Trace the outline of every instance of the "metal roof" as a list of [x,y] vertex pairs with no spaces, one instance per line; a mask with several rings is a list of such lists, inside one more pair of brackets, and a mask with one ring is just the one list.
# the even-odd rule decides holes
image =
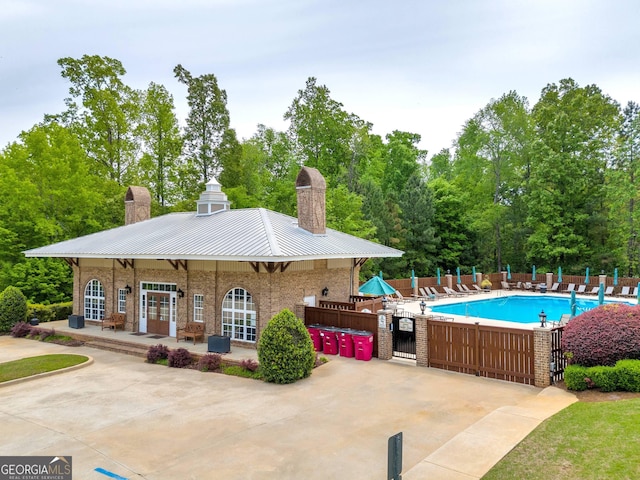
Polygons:
[[255,261],[263,262],[294,261],[333,258],[353,258],[400,257],[404,252],[331,229],[326,229],[326,235],[314,235],[299,227],[296,218],[262,208],[223,210],[207,216],[198,216],[194,213],[173,213],[23,252],[28,257],[56,257],[142,259]]

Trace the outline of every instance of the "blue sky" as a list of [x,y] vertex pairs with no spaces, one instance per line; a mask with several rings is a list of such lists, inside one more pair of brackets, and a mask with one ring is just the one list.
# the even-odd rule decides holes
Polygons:
[[60,75],[57,59],[97,54],[120,59],[127,71],[124,81],[134,88],[146,88],[151,81],[163,84],[173,95],[181,122],[187,114],[186,89],[174,79],[172,70],[179,62],[194,75],[214,73],[227,93],[232,126],[241,138],[251,137],[259,123],[281,130],[287,126],[282,117],[307,78],[314,75],[348,111],[373,124],[374,133],[384,135],[396,129],[418,133],[430,155],[450,146],[464,123],[491,100],[513,89],[528,98],[532,106],[545,86],[571,76],[581,85],[595,84],[624,106],[630,99],[640,103],[640,3],[636,0],[451,0],[447,1],[251,0],[0,0],[0,149],[43,118],[43,114],[62,112],[69,85]]

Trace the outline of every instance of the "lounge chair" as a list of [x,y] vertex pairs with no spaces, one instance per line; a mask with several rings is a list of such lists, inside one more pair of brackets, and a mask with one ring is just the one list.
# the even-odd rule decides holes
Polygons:
[[472,287],[479,293],[485,293],[486,291],[476,284],[472,284]]
[[480,291],[472,290],[467,286],[464,284],[460,284],[461,291],[465,292],[468,294],[476,294],[480,293]]
[[638,288],[637,286],[633,288],[633,290],[629,296],[632,297],[637,297],[638,295]]
[[535,289],[531,282],[525,282],[523,288],[526,290],[535,290]]
[[510,290],[511,288],[507,281],[501,281],[501,283],[502,289],[506,290]]
[[401,293],[397,290],[396,289],[394,294],[396,298],[396,303],[399,304],[404,304],[406,300],[405,299]]
[[628,286],[623,286],[618,294],[618,296],[622,296],[625,297],[631,296],[630,289],[632,288]]
[[436,300],[436,295],[427,290],[423,287],[419,287],[419,291],[420,293],[419,297],[420,299],[429,300]]
[[585,294],[586,292],[586,285],[582,284],[580,286],[579,284],[577,291],[576,289],[576,294]]
[[575,285],[574,283],[570,283],[569,285],[568,283],[567,289],[563,290],[562,291],[562,292],[567,293],[571,293],[569,292],[575,291]]
[[428,291],[431,291],[434,296],[435,294],[436,299],[439,298],[445,297],[448,296],[444,293],[440,292],[434,287],[426,287],[427,292]]
[[609,286],[607,287],[606,288],[604,294],[606,296],[613,296],[614,294],[614,286]]
[[559,290],[559,283],[553,283],[552,287],[548,290],[551,292],[558,292]]
[[598,286],[594,286],[590,291],[586,291],[583,293],[590,295],[598,295],[599,291],[599,287]]
[[462,292],[458,292],[448,287],[444,287],[445,286],[442,287],[446,294],[451,297],[456,297],[465,296],[468,294],[463,294]]

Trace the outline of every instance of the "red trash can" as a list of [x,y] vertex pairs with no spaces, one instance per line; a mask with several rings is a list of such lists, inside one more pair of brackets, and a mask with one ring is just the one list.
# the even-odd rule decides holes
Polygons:
[[321,334],[323,339],[323,350],[325,354],[334,355],[338,355],[339,351],[337,332],[335,328],[331,327],[326,327],[321,330]]
[[355,349],[355,359],[358,360],[368,361],[371,360],[373,351],[373,333],[365,331],[362,331],[357,333],[353,334],[353,337]]
[[314,351],[318,352],[322,351],[323,347],[323,342],[321,334],[321,326],[316,324],[307,326],[307,329],[312,340],[314,347]]
[[351,329],[344,329],[338,332],[339,338],[339,348],[340,356],[350,358],[354,357],[354,346],[353,335],[355,331]]

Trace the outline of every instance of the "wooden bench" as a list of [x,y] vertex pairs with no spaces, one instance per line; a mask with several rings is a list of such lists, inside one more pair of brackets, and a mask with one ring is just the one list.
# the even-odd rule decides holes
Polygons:
[[105,327],[109,328],[113,327],[115,332],[119,326],[124,330],[125,324],[125,315],[121,313],[113,313],[108,317],[104,318],[101,323],[102,331]]
[[205,327],[204,323],[196,322],[187,322],[185,327],[177,330],[176,339],[177,343],[181,338],[188,339],[192,339],[195,346],[195,344],[197,339],[202,339],[203,343],[204,341]]

